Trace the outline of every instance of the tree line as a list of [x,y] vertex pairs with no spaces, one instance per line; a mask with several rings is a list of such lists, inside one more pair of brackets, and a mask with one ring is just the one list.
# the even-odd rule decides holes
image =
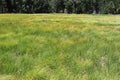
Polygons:
[[75,13],[80,14],[84,13],[91,14],[120,14],[120,0],[0,0],[0,13]]

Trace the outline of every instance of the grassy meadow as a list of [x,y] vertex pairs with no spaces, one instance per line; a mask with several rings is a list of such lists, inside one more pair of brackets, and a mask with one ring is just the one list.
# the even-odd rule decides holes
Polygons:
[[0,80],[120,80],[120,16],[118,15],[101,15],[69,14],[0,14]]

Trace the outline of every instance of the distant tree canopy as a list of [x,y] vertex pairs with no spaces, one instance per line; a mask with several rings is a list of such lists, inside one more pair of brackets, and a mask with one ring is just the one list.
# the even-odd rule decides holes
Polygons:
[[120,0],[0,0],[0,13],[74,13],[81,14],[79,13],[95,14],[120,14]]

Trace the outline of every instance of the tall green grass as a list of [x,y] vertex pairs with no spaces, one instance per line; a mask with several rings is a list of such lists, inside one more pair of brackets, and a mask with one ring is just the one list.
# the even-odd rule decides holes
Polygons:
[[118,15],[81,15],[69,14],[71,15],[63,14],[31,14],[33,15],[27,14],[1,14],[0,17],[0,80],[119,80],[120,78],[120,21],[120,16]]

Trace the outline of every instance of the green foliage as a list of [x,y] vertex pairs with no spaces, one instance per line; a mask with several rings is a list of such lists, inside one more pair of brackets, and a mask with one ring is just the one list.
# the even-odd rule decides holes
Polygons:
[[102,9],[102,13],[105,13],[108,14],[106,13],[115,14],[115,5],[113,1],[108,2],[110,3],[107,2],[105,3],[103,8]]
[[65,6],[65,0],[56,0],[54,1],[55,7],[54,6],[56,13],[60,12],[64,12]]
[[70,0],[66,2],[66,7],[67,13],[73,13],[74,7],[74,2],[73,4],[72,0]]
[[[104,14],[119,14],[120,12],[120,0],[1,0],[0,5],[0,12],[2,13],[6,12],[11,13],[55,13],[53,12],[58,13],[80,13],[97,14],[101,13]],[[4,6],[3,4],[4,2]]]

